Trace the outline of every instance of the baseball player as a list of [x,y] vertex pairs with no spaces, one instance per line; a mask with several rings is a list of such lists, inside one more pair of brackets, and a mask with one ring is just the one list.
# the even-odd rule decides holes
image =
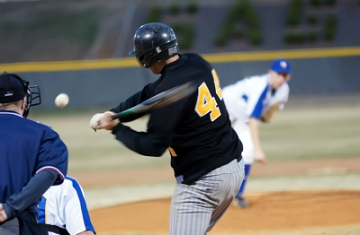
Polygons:
[[47,229],[49,230],[51,235],[59,234],[66,235],[94,235],[95,231],[91,222],[84,195],[82,188],[78,182],[72,177],[67,176],[61,185],[50,187],[45,193],[41,199],[39,206],[38,222],[42,224],[46,224]]
[[[242,144],[231,126],[223,100],[218,76],[210,64],[197,54],[180,54],[177,40],[174,31],[167,25],[160,23],[147,23],[139,28],[134,35],[134,48],[129,55],[134,55],[141,66],[150,69],[152,73],[161,75],[156,81],[147,85],[140,91],[102,115],[95,115],[90,123],[97,123],[92,128],[111,130],[112,134],[128,148],[140,154],[148,156],[161,156],[168,149],[171,156],[171,164],[177,181],[171,204],[170,219],[170,235],[203,235],[210,230],[226,211],[237,192],[244,176],[243,160],[241,156]],[[111,115],[134,106],[147,99],[159,93],[190,81],[196,82],[198,88],[197,92],[175,103],[162,108],[151,111],[147,127],[147,132],[138,132],[122,124],[138,118],[146,114],[135,114],[116,120],[111,120]]]
[[264,122],[270,122],[276,110],[283,109],[284,105],[288,101],[289,89],[288,81],[291,79],[291,67],[289,62],[284,59],[278,59],[273,62],[271,67],[267,73],[263,75],[246,78],[241,80],[234,84],[224,87],[223,92],[224,99],[230,118],[233,127],[244,145],[244,149],[242,154],[245,164],[245,178],[237,195],[234,200],[235,206],[242,208],[248,207],[248,204],[243,196],[244,189],[250,172],[251,165],[255,160],[266,164],[266,158],[260,144],[259,131],[258,123],[260,120]]
[[0,173],[0,235],[16,235],[20,234],[20,223],[21,225],[21,234],[26,235],[47,235],[47,231],[37,224],[37,208],[39,200],[44,192],[52,185],[62,184],[67,172],[68,160],[68,153],[66,145],[64,144],[57,133],[50,128],[42,124],[26,119],[29,112],[30,106],[40,104],[40,97],[40,93],[37,86],[29,86],[29,82],[23,80],[17,75],[4,72],[0,77],[0,164],[1,168]]

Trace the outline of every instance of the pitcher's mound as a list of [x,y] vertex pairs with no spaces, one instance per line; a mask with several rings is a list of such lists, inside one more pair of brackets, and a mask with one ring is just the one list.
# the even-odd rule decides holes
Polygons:
[[[232,234],[304,234],[360,234],[360,191],[340,190],[335,191],[306,191],[284,192],[271,192],[258,194],[252,193],[247,194],[246,197],[250,205],[248,209],[239,209],[231,206],[219,222],[209,234],[217,234],[221,235]],[[90,214],[96,230],[98,234],[168,234],[169,220],[170,198],[143,201],[92,210]]]

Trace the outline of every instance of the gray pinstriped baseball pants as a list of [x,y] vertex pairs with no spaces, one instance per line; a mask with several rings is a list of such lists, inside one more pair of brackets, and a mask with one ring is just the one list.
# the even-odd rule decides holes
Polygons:
[[237,159],[210,172],[202,177],[192,185],[187,185],[179,183],[176,184],[171,203],[170,214],[170,235],[203,235],[210,231],[232,203],[233,199],[237,193],[244,177],[244,164],[243,160],[237,163]]

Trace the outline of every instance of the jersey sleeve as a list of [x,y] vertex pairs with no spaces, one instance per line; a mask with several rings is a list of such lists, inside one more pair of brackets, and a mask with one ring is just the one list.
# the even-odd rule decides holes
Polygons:
[[95,230],[91,222],[89,213],[87,207],[83,191],[79,183],[74,179],[68,176],[67,179],[71,180],[72,184],[69,184],[68,193],[64,209],[65,213],[66,228],[70,234],[77,234],[84,231],[89,230],[95,232]]
[[[120,123],[112,130],[112,134],[116,135],[116,139],[122,142],[125,146],[134,151],[140,154],[147,156],[151,156],[160,157],[165,151],[168,147],[172,138],[172,135],[180,116],[180,114],[177,114],[182,108],[186,101],[186,98],[175,103],[159,109],[155,110],[151,112],[150,118],[148,123],[147,132],[138,132]],[[173,115],[168,115],[170,113]]]
[[251,79],[248,84],[247,86],[248,90],[247,92],[248,94],[246,98],[247,102],[246,114],[250,117],[257,118],[255,119],[260,119],[263,111],[264,105],[264,101],[268,92],[269,88],[268,84],[266,81],[268,80],[249,78]]
[[61,184],[63,181],[67,173],[68,161],[68,151],[66,146],[59,136],[56,132],[49,128],[44,126],[44,133],[41,140],[38,156],[38,161],[36,169],[36,173],[47,170],[54,171],[59,175],[54,184],[54,185]]
[[[140,154],[147,156],[153,156],[158,157],[162,155],[168,147],[171,141],[172,135],[180,116],[179,112],[186,103],[187,97],[175,103],[168,105],[164,107],[151,111],[151,113],[147,128],[147,132],[138,132],[120,123],[115,127],[113,128],[112,132],[116,137],[116,139],[120,141],[128,148]],[[173,86],[164,87],[163,85],[161,88],[152,86],[153,92],[148,91],[149,94],[157,94],[163,91],[171,88],[180,84],[170,84]],[[154,85],[159,83],[153,83]]]

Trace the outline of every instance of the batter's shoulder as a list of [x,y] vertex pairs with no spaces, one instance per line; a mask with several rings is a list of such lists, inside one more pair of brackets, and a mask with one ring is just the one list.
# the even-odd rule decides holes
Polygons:
[[212,70],[212,67],[210,63],[204,59],[201,55],[194,53],[185,53],[187,54],[183,54],[188,57],[189,60],[191,65],[206,70]]
[[187,57],[192,60],[205,61],[203,57],[200,55],[196,53],[184,53],[183,55]]

